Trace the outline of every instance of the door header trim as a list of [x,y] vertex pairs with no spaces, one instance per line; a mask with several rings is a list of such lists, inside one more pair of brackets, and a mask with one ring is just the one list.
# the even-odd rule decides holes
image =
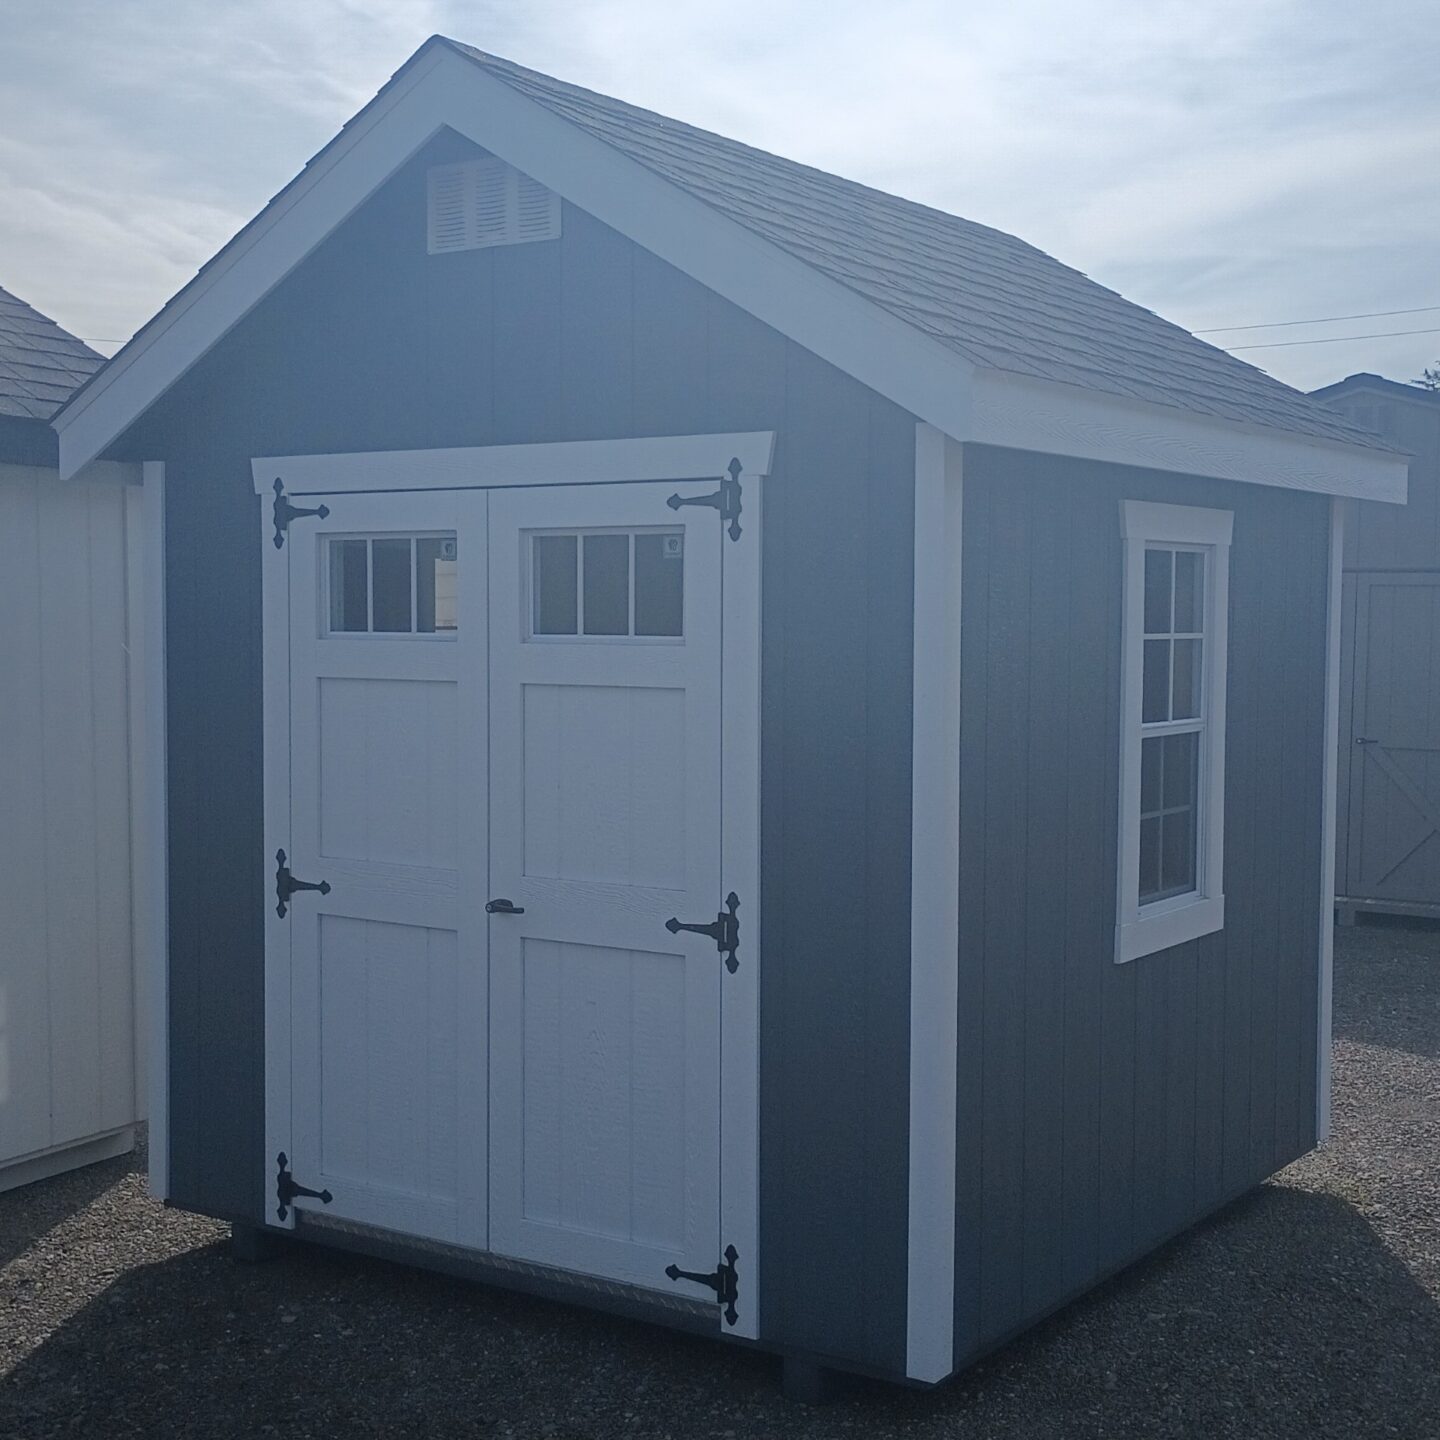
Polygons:
[[289,494],[338,493],[709,479],[721,479],[732,460],[738,459],[744,474],[754,479],[771,474],[775,432],[765,431],[476,447],[259,457],[252,460],[252,477],[256,493],[267,493],[279,478]]

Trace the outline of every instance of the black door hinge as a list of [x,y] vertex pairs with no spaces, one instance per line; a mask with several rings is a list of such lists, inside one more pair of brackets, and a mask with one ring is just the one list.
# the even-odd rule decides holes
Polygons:
[[275,878],[277,899],[277,913],[280,918],[285,918],[287,911],[287,902],[293,894],[299,891],[314,891],[328,896],[331,888],[327,881],[315,882],[306,882],[295,878],[288,867],[286,852],[282,849],[276,852],[277,869]]
[[724,1319],[728,1325],[733,1326],[738,1322],[738,1273],[737,1269],[738,1253],[732,1244],[725,1248],[722,1261],[713,1273],[707,1274],[685,1271],[672,1264],[664,1272],[671,1281],[686,1280],[707,1286],[716,1292],[718,1302],[723,1308]]
[[724,956],[727,970],[733,974],[738,970],[737,952],[739,935],[738,910],[740,901],[733,890],[726,897],[726,910],[719,912],[715,922],[707,924],[684,923],[673,917],[665,922],[665,927],[672,935],[684,931],[704,935],[714,940],[718,952]]
[[298,1184],[293,1178],[289,1170],[287,1156],[282,1151],[277,1157],[278,1172],[276,1186],[278,1218],[283,1222],[287,1217],[291,1203],[297,1197],[315,1198],[325,1205],[330,1204],[334,1198],[328,1189],[317,1191]]
[[739,520],[742,508],[742,494],[739,476],[742,468],[736,456],[728,466],[728,477],[721,477],[719,490],[709,495],[696,497],[682,497],[677,493],[670,496],[666,502],[670,509],[677,510],[683,506],[707,506],[716,509],[722,522],[728,522],[728,532],[732,541],[738,541],[742,532]]
[[329,508],[323,503],[314,508],[297,507],[291,503],[284,493],[283,480],[277,476],[273,487],[275,494],[273,505],[274,532],[273,543],[277,549],[283,548],[285,532],[293,519],[308,516],[316,516],[323,519],[328,517],[330,513]]

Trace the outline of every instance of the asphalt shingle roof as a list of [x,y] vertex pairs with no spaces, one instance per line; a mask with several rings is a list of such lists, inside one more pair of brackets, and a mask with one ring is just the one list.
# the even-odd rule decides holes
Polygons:
[[1372,448],[1385,448],[1379,437],[1348,422],[1336,412],[1108,289],[1012,235],[785,159],[516,65],[457,41],[446,44],[522,93],[977,365],[1243,423]]
[[0,288],[0,415],[48,421],[78,387],[104,363],[104,357],[23,301]]

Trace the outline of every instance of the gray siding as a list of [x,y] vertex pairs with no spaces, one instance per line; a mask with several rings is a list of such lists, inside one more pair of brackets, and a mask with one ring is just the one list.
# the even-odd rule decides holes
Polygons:
[[[977,447],[965,448],[956,1357],[959,1365],[1312,1148],[1315,1110],[1319,850],[1329,508],[1326,498]],[[1121,565],[1119,502],[1129,497],[1234,510],[1227,735],[1225,932],[1122,966],[1113,963],[1118,762]]]
[[778,431],[777,465],[765,499],[764,559],[762,1142],[763,1327],[770,1342],[903,1371],[906,1255],[911,618],[914,426],[910,417],[570,206],[559,242],[426,257],[423,165],[464,148],[445,136],[339,230],[124,440],[121,454],[167,461],[171,899],[171,1181],[177,1203],[222,1216],[257,1219],[266,1203],[262,1121],[262,913],[267,900],[262,842],[258,511],[248,470],[251,455],[489,444],[767,428]]

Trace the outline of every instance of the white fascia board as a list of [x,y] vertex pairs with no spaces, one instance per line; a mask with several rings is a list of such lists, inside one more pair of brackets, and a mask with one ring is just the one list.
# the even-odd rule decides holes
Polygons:
[[1117,464],[1400,504],[1406,501],[1409,461],[1404,455],[1341,444],[1147,404],[1071,386],[995,371],[978,371],[972,389],[970,441]]
[[976,368],[956,353],[578,127],[463,58],[454,55],[454,66],[436,79],[451,92],[451,126],[614,229],[882,395],[953,437],[963,437],[968,415],[968,387]]
[[1231,423],[978,368],[964,358],[453,52],[439,45],[420,53],[345,130],[55,417],[62,475],[69,476],[104,450],[437,131],[447,126],[518,168],[619,232],[951,438],[1134,465],[1376,499],[1403,501],[1407,468],[1403,458]]
[[439,52],[415,60],[408,76],[402,72],[321,153],[103,368],[51,420],[59,438],[59,473],[67,479],[96,457],[210,349],[444,124],[433,90],[424,83],[442,59]]
[[62,474],[70,474],[101,452],[438,130],[449,126],[849,374],[952,435],[963,435],[967,383],[974,369],[964,359],[514,89],[452,51],[437,48],[372,102],[266,212],[250,225],[56,417]]

